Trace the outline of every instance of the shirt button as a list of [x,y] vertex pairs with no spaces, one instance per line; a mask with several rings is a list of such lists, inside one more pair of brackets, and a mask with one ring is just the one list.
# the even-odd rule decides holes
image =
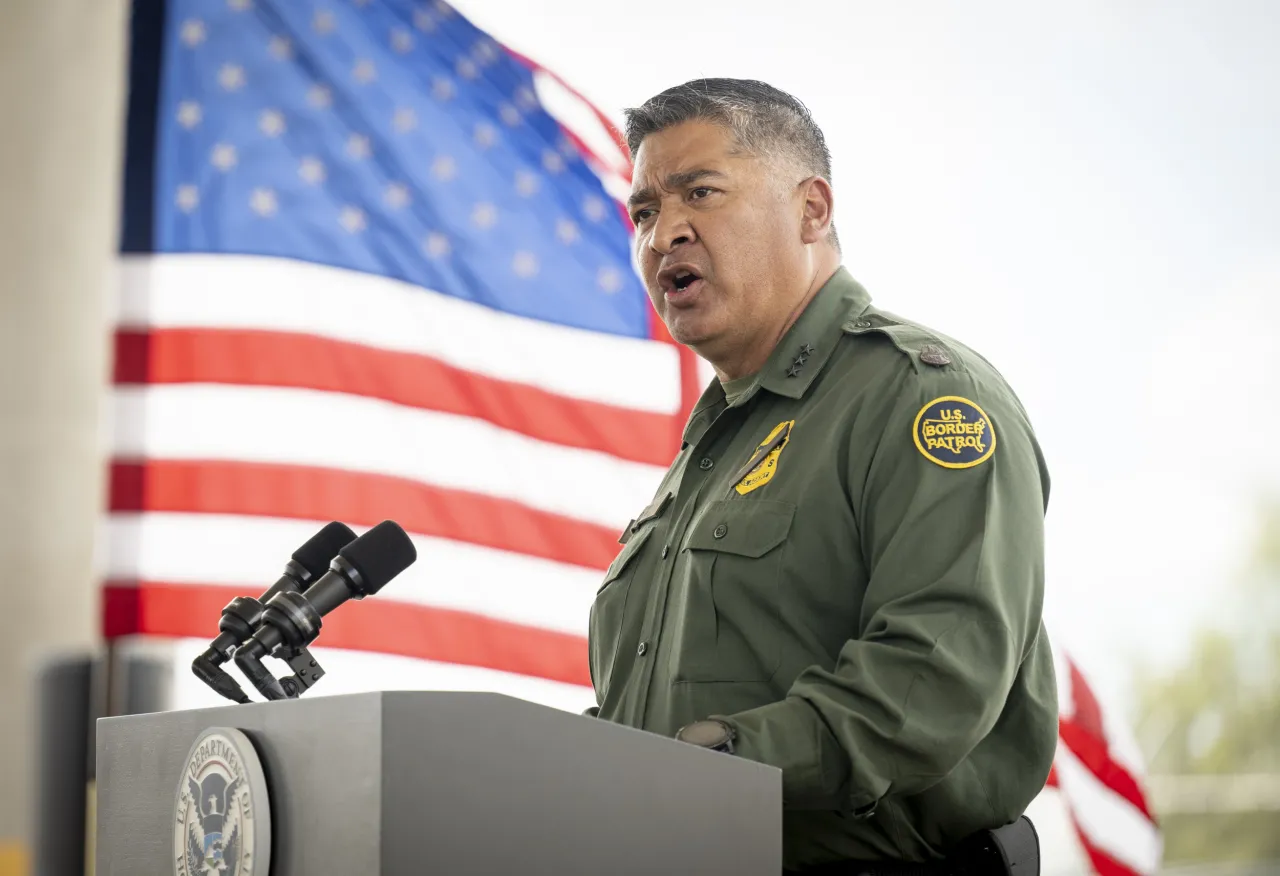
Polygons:
[[699,466],[701,470],[708,471],[712,469],[714,465],[713,459],[705,457],[700,460]]
[[727,525],[722,523],[715,528],[712,536],[718,539],[724,537],[727,533],[728,528]]
[[637,655],[642,657],[646,654],[647,650],[647,642],[641,642],[637,649]]
[[867,328],[871,327],[872,323],[866,320],[860,320],[855,323],[856,327],[861,328]]
[[669,545],[664,545],[661,552],[661,557],[665,559],[668,555],[669,551]]

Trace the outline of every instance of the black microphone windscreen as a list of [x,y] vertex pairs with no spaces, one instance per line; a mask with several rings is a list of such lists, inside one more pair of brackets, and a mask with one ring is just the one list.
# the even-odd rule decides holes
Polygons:
[[416,560],[416,550],[411,540],[401,527],[393,521],[386,520],[373,527],[360,538],[340,550],[339,554],[355,568],[365,583],[365,593],[375,593],[408,567]]
[[292,554],[292,559],[300,564],[314,578],[318,578],[328,570],[330,562],[344,546],[355,540],[356,535],[349,527],[340,522],[335,521],[328,524]]

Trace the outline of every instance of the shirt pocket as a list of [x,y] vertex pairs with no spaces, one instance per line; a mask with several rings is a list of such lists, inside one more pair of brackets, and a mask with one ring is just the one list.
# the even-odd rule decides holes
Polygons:
[[773,500],[728,500],[713,501],[693,524],[686,545],[688,557],[680,647],[676,651],[676,682],[757,682],[770,680],[781,663],[783,631],[781,622],[780,587],[786,543],[795,513],[795,504]]
[[654,526],[649,526],[628,534],[627,541],[608,569],[603,582],[598,590],[589,615],[589,663],[592,682],[602,702],[606,694],[624,632],[624,622],[630,587],[638,561],[636,557],[653,532]]

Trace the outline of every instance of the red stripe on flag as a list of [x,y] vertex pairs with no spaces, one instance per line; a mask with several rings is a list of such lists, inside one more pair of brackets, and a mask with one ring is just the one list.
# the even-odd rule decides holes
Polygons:
[[[438,662],[474,666],[590,687],[586,640],[580,636],[512,623],[474,614],[375,597],[345,605],[325,618],[317,646],[393,654]],[[235,588],[207,585],[108,582],[104,588],[103,633],[107,639],[129,635],[154,635],[171,637],[210,638],[215,635],[221,610],[233,597],[244,594]]]
[[111,512],[168,512],[246,515],[312,520],[340,520],[358,526],[372,526],[385,519],[393,519],[411,533],[459,541],[596,569],[606,569],[619,551],[615,530],[522,505],[513,501],[382,475],[300,466],[232,461],[148,460],[144,462],[118,460],[112,463],[109,496]]
[[1059,738],[1090,772],[1111,791],[1124,798],[1137,808],[1155,824],[1155,819],[1137,781],[1128,770],[1110,757],[1105,740],[1095,736],[1068,718],[1059,721]]
[[1088,857],[1097,876],[1142,876],[1142,874],[1112,856],[1093,843],[1084,831],[1076,817],[1072,813],[1071,820],[1078,838]]
[[159,384],[204,383],[302,388],[376,398],[402,405],[476,418],[539,440],[608,454],[622,459],[666,467],[674,455],[671,438],[673,416],[566,397],[532,386],[480,375],[425,356],[296,333],[201,328],[118,331],[116,336],[115,379],[116,384]]

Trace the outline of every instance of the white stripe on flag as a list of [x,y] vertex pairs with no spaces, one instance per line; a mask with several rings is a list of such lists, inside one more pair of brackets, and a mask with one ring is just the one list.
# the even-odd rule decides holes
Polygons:
[[286,259],[227,255],[171,254],[123,257],[118,325],[122,328],[231,328],[301,333],[383,349],[423,355],[484,376],[531,385],[551,393],[650,412],[676,414],[680,407],[680,378],[677,351],[670,344],[591,331],[515,316],[389,278]]
[[381,474],[518,501],[527,506],[618,529],[649,501],[665,470],[656,467],[529,438],[476,419],[407,407],[375,399],[312,390],[196,384],[179,384],[142,387],[116,387],[113,392],[114,456],[123,458],[204,459],[302,465]]
[[1091,773],[1065,746],[1059,744],[1055,766],[1062,792],[1067,798],[1083,832],[1095,846],[1139,873],[1155,873],[1159,868],[1162,844],[1159,832],[1146,816],[1127,801],[1110,790]]
[[[147,512],[111,514],[107,523],[108,577],[126,582],[135,579],[175,583],[232,585],[255,597],[277,580],[291,554],[326,522],[226,515]],[[412,536],[419,558],[374,598],[459,610],[502,620],[586,636],[589,608],[603,577],[601,572],[523,555],[443,539]],[[211,636],[216,634],[217,618],[209,618]],[[365,528],[351,527],[359,536]]]

